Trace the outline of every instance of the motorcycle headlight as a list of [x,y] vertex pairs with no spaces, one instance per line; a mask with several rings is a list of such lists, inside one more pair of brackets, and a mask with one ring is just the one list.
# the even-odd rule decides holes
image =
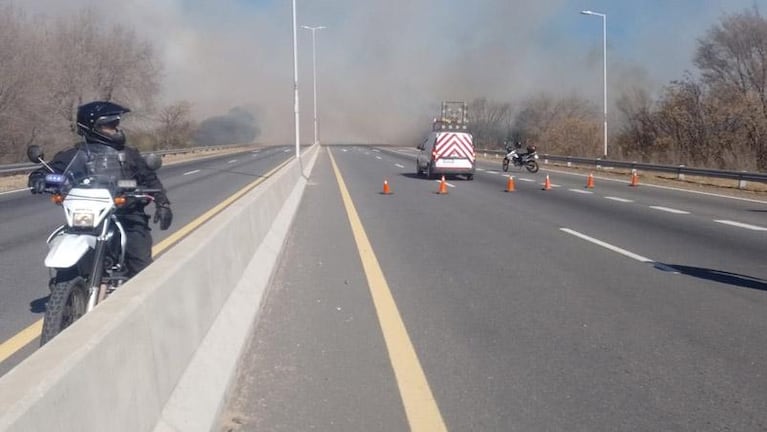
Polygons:
[[74,212],[73,217],[73,226],[78,227],[93,227],[95,219],[95,214],[91,212]]

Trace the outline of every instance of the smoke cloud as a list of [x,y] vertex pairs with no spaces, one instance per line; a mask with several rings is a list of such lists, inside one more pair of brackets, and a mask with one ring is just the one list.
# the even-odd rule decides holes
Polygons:
[[[514,103],[543,92],[557,96],[579,95],[602,105],[602,32],[600,18],[578,14],[584,8],[608,13],[608,84],[610,101],[617,99],[622,89],[640,85],[654,92],[669,81],[680,78],[690,67],[696,40],[723,15],[757,4],[763,7],[766,0],[696,0],[624,2],[605,0],[479,0],[473,1],[401,0],[380,1],[322,0],[298,2],[299,81],[302,143],[313,142],[312,35],[300,25],[328,27],[317,32],[318,108],[322,143],[345,142],[411,144],[412,138],[427,130],[442,100],[469,100],[479,97]],[[164,62],[164,102],[191,101],[196,118],[219,116],[234,106],[256,106],[262,142],[285,144],[293,141],[293,52],[291,2],[269,0],[83,0],[38,0],[18,5],[38,15],[66,15],[75,7],[89,7],[132,28],[155,44]]]
[[243,108],[237,107],[230,110],[228,114],[221,116],[216,116],[205,119],[200,124],[193,138],[196,144],[202,146],[210,146],[236,144],[248,144],[254,142],[260,131],[255,122],[255,117],[250,112]]

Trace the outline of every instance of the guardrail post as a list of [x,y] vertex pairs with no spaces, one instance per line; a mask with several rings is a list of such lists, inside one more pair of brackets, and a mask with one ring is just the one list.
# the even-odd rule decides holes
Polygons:
[[746,189],[747,187],[748,182],[744,179],[742,175],[739,175],[738,180],[738,189]]
[[682,171],[685,167],[685,165],[679,165],[677,172],[677,180],[683,180],[685,179],[685,175]]

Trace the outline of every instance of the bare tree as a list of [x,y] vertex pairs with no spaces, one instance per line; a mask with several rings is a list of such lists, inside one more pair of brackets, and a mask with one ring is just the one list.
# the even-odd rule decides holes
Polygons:
[[40,119],[40,108],[35,97],[41,94],[37,81],[40,77],[38,60],[39,56],[39,37],[32,31],[26,18],[20,11],[12,6],[0,6],[0,58],[4,60],[0,61],[0,160],[4,162],[15,161],[24,154],[24,148],[38,137],[44,124]]
[[724,98],[731,103],[734,99],[730,93],[735,92],[740,96],[740,105],[755,108],[756,112],[745,117],[749,121],[745,124],[747,141],[755,153],[757,169],[767,170],[767,22],[760,14],[759,9],[755,8],[727,16],[717,25],[710,29],[700,41],[695,57],[695,64],[701,71],[704,83],[712,90],[711,97]]
[[152,107],[155,95],[159,88],[160,67],[152,46],[147,42],[139,41],[134,31],[120,26],[114,26],[95,42],[94,71],[94,79],[93,86],[96,93],[104,100],[119,100],[132,105],[142,106],[146,109]]
[[621,130],[616,139],[618,147],[624,155],[638,158],[645,161],[650,160],[653,153],[658,152],[657,143],[658,132],[653,109],[653,104],[649,94],[642,88],[632,88],[621,95],[616,104],[619,111],[622,115]]
[[54,23],[47,43],[50,68],[51,102],[53,107],[66,122],[73,123],[75,107],[87,101],[97,99],[118,101],[133,107],[151,108],[158,90],[160,74],[159,61],[150,44],[139,40],[134,32],[117,25],[104,29],[100,17],[87,10],[74,16],[60,19]]
[[471,129],[475,143],[478,147],[491,149],[492,148],[502,148],[503,142],[508,136],[512,119],[512,108],[510,103],[502,103],[489,101],[484,98],[479,98],[472,101],[469,105],[469,110],[471,121]]
[[596,156],[600,154],[599,139],[598,109],[594,104],[586,100],[575,96],[563,99],[556,99],[544,94],[533,98],[523,103],[522,109],[515,119],[513,131],[515,138],[534,144],[542,151],[553,153],[587,156]]
[[160,63],[150,43],[142,40],[130,29],[117,25],[111,25],[102,17],[89,10],[54,20],[43,17],[28,18],[15,6],[1,5],[0,10],[0,108],[0,161],[6,162],[22,160],[26,146],[33,143],[45,144],[49,152],[71,145],[75,111],[78,104],[97,99],[115,100],[147,115],[153,106],[159,89]]
[[186,101],[182,101],[167,106],[160,111],[158,117],[159,122],[158,135],[158,143],[161,148],[179,148],[188,146],[192,135],[194,126],[191,117],[192,104]]

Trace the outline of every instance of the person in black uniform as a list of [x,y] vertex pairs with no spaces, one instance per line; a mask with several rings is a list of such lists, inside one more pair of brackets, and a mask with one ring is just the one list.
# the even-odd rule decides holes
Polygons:
[[[104,144],[124,154],[124,172],[135,179],[139,187],[151,189],[159,189],[163,192],[153,194],[155,204],[154,223],[160,223],[160,230],[167,230],[171,224],[173,217],[169,202],[164,188],[154,171],[149,168],[145,160],[136,149],[125,145],[125,134],[119,127],[121,116],[131,110],[112,102],[102,101],[94,101],[78,107],[76,128],[78,134],[82,136],[85,142],[76,144],[74,148],[68,149],[57,153],[49,164],[56,172],[63,172],[83,144]],[[128,277],[132,277],[151,263],[152,238],[150,233],[149,216],[144,211],[145,204],[141,204],[122,209],[116,213],[126,232],[126,246],[125,255]],[[45,189],[45,176],[48,172],[44,167],[30,173],[27,183],[33,194],[43,193]]]

